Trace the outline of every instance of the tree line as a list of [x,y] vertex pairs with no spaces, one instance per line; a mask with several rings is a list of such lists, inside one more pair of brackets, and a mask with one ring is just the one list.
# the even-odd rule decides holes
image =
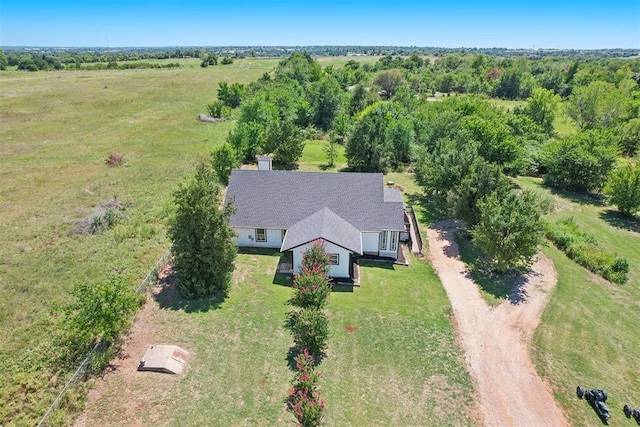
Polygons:
[[[289,167],[299,161],[306,139],[325,138],[329,165],[333,164],[334,145],[343,143],[349,170],[367,172],[413,170],[425,194],[447,214],[464,219],[477,243],[495,255],[496,270],[529,263],[542,236],[541,217],[545,210],[544,201],[514,188],[509,176],[542,175],[547,185],[574,191],[604,192],[623,214],[632,215],[640,209],[637,162],[633,158],[640,144],[640,60],[513,60],[477,55],[447,54],[435,62],[415,54],[408,57],[385,56],[373,65],[349,61],[342,67],[321,67],[309,54],[295,53],[250,85],[219,83],[216,111],[237,120],[224,145],[214,152],[214,168],[223,183],[232,169],[242,162],[251,162],[258,154],[271,154],[276,162]],[[577,131],[567,136],[560,136],[555,128],[557,117],[571,121]],[[515,108],[507,109],[495,105],[488,96],[522,101]],[[515,248],[530,248],[519,253]],[[519,242],[515,230],[521,230]]]

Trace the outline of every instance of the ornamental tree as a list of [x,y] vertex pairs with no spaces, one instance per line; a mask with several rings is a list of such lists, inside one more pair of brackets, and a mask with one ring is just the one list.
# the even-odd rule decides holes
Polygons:
[[174,257],[174,268],[178,275],[178,287],[187,297],[204,297],[219,293],[225,294],[230,286],[238,247],[233,239],[235,233],[229,224],[229,218],[235,208],[231,203],[221,207],[222,194],[214,172],[210,166],[201,163],[197,168],[195,178],[186,184],[182,184],[174,194],[175,212],[169,223],[168,235],[172,242],[172,250]]

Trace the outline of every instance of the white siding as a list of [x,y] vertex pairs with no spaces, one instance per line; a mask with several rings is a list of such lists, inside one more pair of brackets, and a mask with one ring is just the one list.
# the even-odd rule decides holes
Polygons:
[[245,247],[280,248],[282,245],[282,229],[266,229],[267,242],[256,242],[256,228],[233,228],[237,235],[235,239],[239,247]]
[[[347,250],[330,242],[327,242],[325,248],[326,252],[339,255],[339,265],[331,265],[328,275],[331,277],[350,277],[350,252]],[[307,250],[311,243],[306,244],[292,249],[293,257],[294,271],[298,274],[300,271],[300,266],[302,259],[302,254]]]
[[364,232],[361,234],[362,238],[363,252],[366,254],[371,254],[378,255],[379,247],[379,233]]

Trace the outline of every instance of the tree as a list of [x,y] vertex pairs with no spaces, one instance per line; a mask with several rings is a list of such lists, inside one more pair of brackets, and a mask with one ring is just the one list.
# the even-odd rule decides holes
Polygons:
[[329,336],[329,325],[327,316],[319,309],[312,307],[308,307],[302,309],[290,312],[287,322],[287,326],[293,336],[295,344],[299,349],[307,349],[312,354],[316,355],[321,353],[326,349]]
[[229,218],[235,209],[231,203],[221,207],[222,193],[212,168],[201,163],[197,168],[195,178],[186,184],[182,184],[174,194],[175,212],[169,223],[168,235],[172,242],[172,252],[174,256],[174,268],[178,275],[178,287],[187,297],[206,297],[217,293],[226,294],[230,286],[238,247],[233,239],[235,233],[229,224]]
[[530,73],[512,67],[507,69],[501,74],[497,81],[497,84],[494,90],[494,95],[499,98],[508,99],[519,99],[523,97],[528,97],[530,93],[532,84],[532,79]]
[[281,81],[294,80],[304,86],[308,83],[319,80],[322,74],[322,70],[318,62],[312,58],[308,53],[295,52],[288,58],[280,62],[275,71],[275,75],[276,79]]
[[8,66],[8,62],[7,58],[4,53],[3,50],[0,49],[0,70],[6,70],[7,66]]
[[202,57],[201,67],[204,68],[208,67],[209,65],[213,66],[217,65],[218,61],[218,57],[214,54],[203,54]]
[[339,114],[343,102],[344,94],[339,84],[333,76],[326,74],[319,80],[309,85],[308,96],[309,103],[313,109],[313,123],[320,129],[327,131],[332,128],[335,117]]
[[640,163],[634,165],[627,163],[613,170],[604,188],[604,193],[606,194],[609,204],[615,205],[623,215],[631,216],[640,211]]
[[363,171],[380,172],[398,167],[402,164],[408,163],[410,159],[410,149],[415,139],[415,135],[410,117],[403,107],[393,102],[384,102],[380,101],[366,108],[357,118],[349,135],[345,152],[349,167],[357,171]]
[[554,131],[553,123],[555,119],[555,113],[561,98],[553,92],[553,91],[541,88],[535,88],[532,92],[531,97],[528,98],[523,111],[528,116],[545,131],[548,135],[552,135]]
[[131,323],[135,312],[140,306],[142,299],[122,277],[114,277],[110,281],[93,285],[85,283],[79,283],[73,288],[72,294],[77,300],[65,308],[65,320],[68,326],[78,352],[86,351],[94,342],[101,340],[110,344],[115,342],[117,338]]
[[225,81],[221,81],[223,82],[219,82],[219,87],[217,90],[217,98],[227,106],[231,108],[237,108],[241,104],[242,100],[246,93],[246,88],[243,84],[239,83],[233,83],[230,85]]
[[634,156],[638,151],[640,147],[640,118],[633,118],[626,123],[622,128],[621,146],[624,154],[630,157]]
[[331,131],[328,136],[326,145],[322,148],[327,157],[327,166],[332,169],[335,165],[335,160],[338,154],[338,143],[335,134]]
[[391,97],[398,86],[405,84],[405,80],[401,71],[396,69],[392,69],[379,72],[375,77],[373,81],[374,85],[375,85],[386,91]]
[[565,109],[567,114],[576,124],[581,129],[605,128],[615,126],[624,114],[630,100],[628,95],[616,88],[616,86],[610,83],[601,81],[594,81],[588,85],[575,88],[570,96],[568,97]]
[[239,122],[235,129],[229,132],[226,140],[234,150],[237,158],[244,161],[254,161],[257,154],[265,144],[265,128],[262,124],[255,122],[251,122],[247,123]]
[[237,155],[229,144],[225,143],[212,152],[212,166],[218,180],[222,185],[228,185],[228,181],[232,170],[238,167],[239,163]]
[[348,102],[348,112],[350,116],[353,116],[360,112],[370,105],[376,102],[378,99],[377,95],[360,84],[357,84],[351,92],[350,98]]
[[302,155],[304,148],[304,139],[301,130],[288,120],[281,120],[270,125],[267,129],[265,139],[265,144],[263,149],[264,153],[272,153],[274,161],[281,164],[290,165],[295,164]]
[[530,191],[519,193],[511,190],[506,197],[502,197],[495,193],[489,195],[478,203],[480,218],[478,224],[474,226],[471,232],[474,244],[483,249],[491,259],[495,271],[502,272],[512,268],[530,266],[544,235],[541,216],[540,202],[536,194]]
[[542,161],[547,170],[544,181],[549,185],[560,188],[582,191],[590,191],[602,188],[615,164],[619,152],[618,141],[615,134],[609,131],[597,130],[590,130],[562,139],[549,142],[542,148]]

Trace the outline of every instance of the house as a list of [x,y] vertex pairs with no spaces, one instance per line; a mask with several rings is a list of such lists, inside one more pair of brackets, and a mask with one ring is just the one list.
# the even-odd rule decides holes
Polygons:
[[302,254],[315,241],[322,238],[326,243],[326,250],[330,255],[331,262],[329,276],[340,278],[352,277],[353,257],[367,255],[397,260],[400,243],[400,234],[405,231],[403,197],[398,190],[384,187],[382,173],[330,173],[264,170],[232,170],[224,203],[231,201],[236,205],[236,211],[230,218],[230,223],[237,235],[236,240],[240,247],[267,248],[276,248],[283,252],[291,251],[294,271],[298,272]]

